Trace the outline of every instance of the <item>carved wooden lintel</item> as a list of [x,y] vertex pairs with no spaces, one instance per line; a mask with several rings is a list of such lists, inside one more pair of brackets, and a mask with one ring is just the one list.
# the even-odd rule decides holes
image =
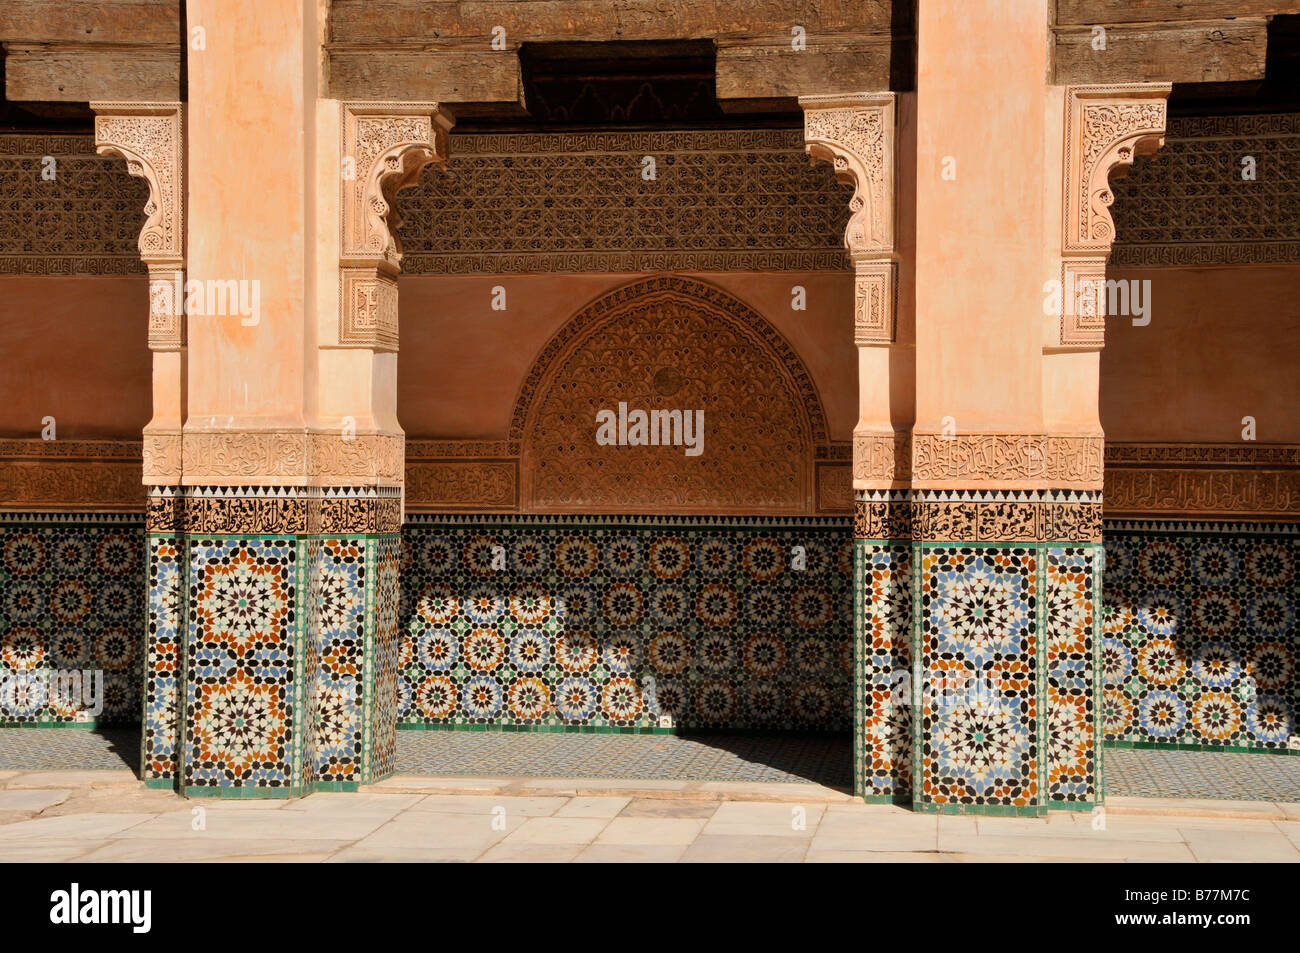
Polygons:
[[436,103],[348,103],[341,104],[341,151],[344,173],[341,179],[340,226],[340,307],[339,344],[396,352],[398,343],[396,275],[400,272],[402,253],[396,230],[401,220],[396,205],[397,192],[417,183],[421,170],[432,161],[445,163],[448,155],[448,133],[454,121],[445,108]]

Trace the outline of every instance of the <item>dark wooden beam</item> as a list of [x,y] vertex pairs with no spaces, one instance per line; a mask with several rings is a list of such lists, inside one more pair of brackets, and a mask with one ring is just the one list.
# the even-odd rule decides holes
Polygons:
[[892,40],[887,34],[852,38],[809,36],[806,50],[794,51],[787,37],[780,36],[749,41],[719,41],[716,62],[716,96],[725,108],[731,110],[729,102],[736,101],[735,111],[750,109],[749,101],[772,99],[794,100],[801,95],[889,90],[891,74]]
[[1061,85],[1100,83],[1110,84],[1140,82],[1219,83],[1262,79],[1265,71],[1268,20],[1264,19],[1195,21],[1176,25],[1147,25],[1106,27],[1106,49],[1094,50],[1092,29],[1088,27],[1057,27],[1054,38],[1055,54],[1054,82]]
[[5,99],[15,102],[36,102],[143,101],[174,102],[180,100],[180,53],[149,48],[101,47],[28,48],[6,45],[5,72]]
[[1300,0],[1056,0],[1056,22],[1057,26],[1072,25],[1103,25],[1141,23],[1151,24],[1201,20],[1244,18],[1266,18],[1277,14],[1300,13]]
[[[517,106],[504,112],[523,114],[523,85],[519,58],[515,50],[494,51],[426,50],[336,50],[330,54],[329,93],[340,100],[427,101],[451,104],[501,104]],[[475,114],[474,109],[464,113],[457,109],[457,115]]]
[[719,37],[728,35],[782,33],[788,37],[793,26],[802,25],[810,34],[837,31],[888,34],[895,16],[894,5],[909,0],[711,0],[619,0],[482,0],[473,3],[456,0],[331,0],[329,34],[331,42],[353,43],[422,42],[448,38],[490,38],[495,27],[503,27],[508,42],[645,40]]
[[110,45],[180,47],[181,0],[5,0],[0,5],[0,41],[29,45],[48,44],[106,44]]

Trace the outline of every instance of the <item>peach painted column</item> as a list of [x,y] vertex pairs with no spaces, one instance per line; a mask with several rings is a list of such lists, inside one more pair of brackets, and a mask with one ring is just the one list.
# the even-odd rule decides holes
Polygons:
[[899,587],[905,585],[911,558],[910,536],[906,524],[910,429],[913,410],[913,332],[909,310],[900,315],[901,277],[896,203],[900,124],[898,102],[893,93],[852,94],[800,97],[805,116],[805,148],[813,158],[831,162],[838,180],[854,187],[844,242],[855,274],[854,339],[859,358],[859,417],[853,439],[853,483],[855,491],[855,645],[854,756],[855,793],[870,800],[892,800],[905,790],[911,766],[910,697],[898,697],[896,677],[908,672],[910,646],[905,624],[887,624],[882,617],[898,601]]
[[1048,422],[1063,422],[1060,395],[1095,386],[1045,365],[1042,339],[1044,279],[1053,269],[1060,171],[1051,142],[1060,142],[1059,98],[1048,88],[1050,0],[970,0],[960,3],[919,0],[916,185],[916,422],[913,430],[911,516],[912,801],[918,810],[1039,814],[1051,807],[1091,808],[1100,798],[1095,665],[1099,578],[1101,437],[1087,427],[1055,432]]
[[401,255],[392,233],[395,197],[445,145],[448,120],[432,105],[349,108],[321,98],[321,5],[293,0],[187,0],[187,26],[203,40],[188,45],[188,250],[185,303],[189,361],[179,491],[169,510],[184,546],[174,595],[180,606],[175,765],[157,779],[191,796],[275,797],[356,786],[391,774],[395,749],[398,586],[403,440],[396,418],[396,281]]

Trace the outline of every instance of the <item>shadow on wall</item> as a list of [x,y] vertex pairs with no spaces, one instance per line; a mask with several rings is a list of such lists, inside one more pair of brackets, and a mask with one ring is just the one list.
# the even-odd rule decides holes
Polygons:
[[1121,528],[1106,527],[1103,581],[1103,625],[1104,729],[1106,743],[1223,748],[1243,750],[1284,749],[1297,737],[1297,713],[1300,709],[1300,681],[1295,678],[1297,575],[1300,539],[1294,528],[1268,527],[1269,532],[1246,532],[1228,525],[1188,532],[1161,524],[1126,524]]
[[494,521],[477,516],[416,518],[404,531],[401,678],[399,682],[399,726],[590,731],[642,731],[691,729],[848,730],[852,715],[852,531],[847,519],[678,519],[509,517]]

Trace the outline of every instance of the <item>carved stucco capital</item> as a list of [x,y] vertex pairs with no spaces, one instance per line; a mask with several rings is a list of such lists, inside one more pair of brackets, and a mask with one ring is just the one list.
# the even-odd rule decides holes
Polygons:
[[445,163],[448,156],[448,134],[454,120],[444,108],[435,103],[342,103],[341,140],[344,174],[341,179],[340,226],[340,309],[339,344],[393,351],[398,347],[396,279],[403,255],[397,232],[401,219],[396,205],[397,192],[416,183],[423,168],[433,161]]
[[149,347],[153,350],[177,350],[184,346],[183,295],[185,255],[184,105],[179,103],[98,102],[90,104],[95,113],[95,143],[98,154],[123,157],[130,175],[145,179],[149,187],[149,198],[145,207],[146,220],[138,239],[138,249],[150,275]]
[[1154,154],[1164,142],[1166,119],[1166,101],[1171,89],[1170,84],[1138,84],[1130,85],[1069,87],[1066,96],[1065,189],[1064,250],[1103,256],[1108,255],[1116,233],[1109,209],[1114,199],[1108,180],[1114,171],[1125,171],[1139,155]]
[[1109,209],[1115,199],[1109,182],[1112,175],[1124,175],[1139,155],[1153,155],[1164,142],[1170,84],[1133,84],[1069,87],[1066,91],[1062,222],[1063,227],[1061,279],[1063,292],[1063,309],[1057,346],[1066,350],[1094,350],[1104,346],[1105,294],[1105,265],[1115,238],[1115,226]]
[[845,235],[845,244],[852,260],[891,254],[894,250],[895,98],[893,94],[859,94],[799,97],[805,116],[805,150],[814,159],[830,162],[839,181],[855,187],[850,206],[852,213]]
[[99,102],[90,104],[95,114],[95,143],[98,154],[120,156],[126,160],[129,174],[146,179],[151,195],[145,208],[146,220],[139,237],[138,246],[144,263],[180,263],[184,257],[184,154],[183,103],[109,103]]
[[851,214],[844,241],[855,270],[855,342],[861,346],[893,343],[895,331],[896,287],[894,190],[895,186],[895,95],[864,93],[856,94],[799,97],[805,116],[805,149],[814,160],[825,160],[833,166],[837,180],[855,187],[850,203]]

